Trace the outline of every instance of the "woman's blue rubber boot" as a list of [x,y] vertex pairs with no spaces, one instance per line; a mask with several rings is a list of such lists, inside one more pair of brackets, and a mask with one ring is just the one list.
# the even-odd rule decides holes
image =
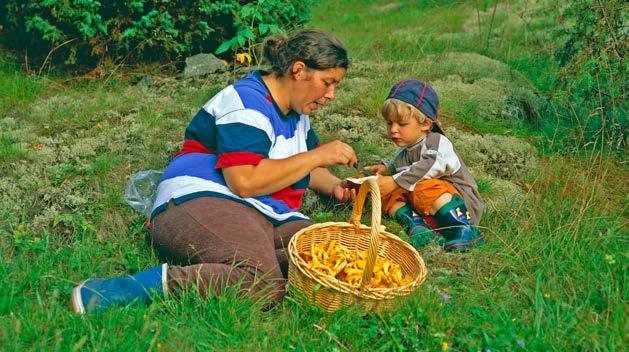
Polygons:
[[414,214],[412,210],[408,205],[405,205],[395,212],[395,219],[402,224],[411,240],[411,244],[416,248],[419,249],[427,245],[435,236],[429,225],[425,222],[423,218]]
[[480,245],[484,243],[484,238],[471,218],[463,200],[458,194],[454,194],[450,202],[441,207],[433,217],[438,227],[438,231],[445,239],[444,247],[446,251],[464,251]]
[[156,267],[131,275],[106,279],[87,279],[73,289],[71,295],[71,303],[73,311],[78,314],[84,314],[99,311],[112,306],[123,306],[137,300],[143,302],[150,302],[152,295],[166,296],[167,292],[167,264],[163,264]]

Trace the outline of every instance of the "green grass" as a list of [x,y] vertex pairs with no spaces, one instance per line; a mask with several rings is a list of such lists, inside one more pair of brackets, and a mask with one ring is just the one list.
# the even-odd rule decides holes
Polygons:
[[4,114],[23,107],[33,101],[40,93],[45,85],[40,78],[33,76],[26,76],[17,72],[17,67],[7,58],[0,54],[0,109]]
[[16,139],[0,134],[0,162],[8,162],[21,159],[25,157],[26,153],[20,145],[18,144]]
[[[442,98],[442,117],[466,163],[479,178],[479,188],[488,206],[481,225],[488,244],[468,254],[447,254],[434,244],[420,251],[430,271],[425,283],[403,304],[388,314],[363,316],[353,309],[326,315],[315,307],[297,305],[290,297],[269,310],[257,297],[238,294],[236,289],[202,300],[193,290],[149,305],[136,304],[83,318],[72,315],[67,304],[71,288],[85,278],[131,273],[156,265],[159,261],[148,245],[142,218],[121,200],[127,178],[136,171],[162,168],[180,144],[184,129],[197,109],[231,79],[231,72],[201,80],[178,80],[153,68],[114,74],[111,79],[86,83],[77,79],[26,75],[3,59],[0,68],[0,312],[0,349],[9,351],[136,350],[166,351],[181,350],[413,351],[417,350],[506,351],[624,350],[626,300],[628,172],[625,159],[577,149],[546,148],[564,145],[562,140],[546,137],[544,123],[530,125],[515,113],[504,114],[506,96],[536,104],[550,90],[558,69],[552,59],[556,6],[550,1],[523,2],[500,3],[488,45],[487,40],[494,1],[401,1],[397,2],[345,0],[318,2],[311,25],[337,33],[349,49],[355,63],[341,83],[336,101],[312,117],[323,139],[341,138],[354,146],[360,159],[372,163],[394,151],[385,137],[379,107],[393,81],[410,76],[431,79]],[[316,222],[348,220],[350,206],[333,204],[308,196],[306,209]],[[400,232],[400,226],[387,217],[382,222],[392,234]],[[346,177],[355,171],[340,166],[334,171]],[[509,168],[505,161],[520,160],[518,168]],[[540,108],[542,122],[554,120]],[[477,3],[481,19],[481,30],[477,29]]]

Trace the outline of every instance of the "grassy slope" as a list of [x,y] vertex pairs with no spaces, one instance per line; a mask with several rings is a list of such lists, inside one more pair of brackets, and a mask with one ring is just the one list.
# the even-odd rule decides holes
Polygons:
[[[118,76],[115,81],[86,84],[25,77],[4,64],[0,84],[2,95],[0,130],[0,287],[0,348],[10,350],[249,350],[438,350],[446,345],[455,350],[523,350],[591,350],[622,350],[626,288],[626,240],[622,237],[626,220],[626,167],[613,158],[541,156],[534,177],[517,177],[517,184],[531,189],[508,201],[497,202],[498,182],[509,182],[478,166],[489,174],[482,184],[490,204],[483,224],[489,244],[468,255],[449,255],[432,245],[421,252],[431,270],[428,279],[408,303],[389,316],[362,316],[353,311],[325,315],[315,309],[301,308],[287,300],[274,310],[261,313],[261,302],[232,293],[202,301],[192,293],[147,306],[137,305],[83,318],[70,315],[66,304],[71,286],[89,276],[133,272],[158,263],[146,244],[142,221],[120,199],[127,176],[140,169],[161,168],[177,145],[193,111],[229,80],[229,76],[184,83],[156,73],[148,84],[130,85],[128,77]],[[515,86],[526,85],[530,91],[546,91],[552,78],[553,66],[548,59],[553,47],[544,28],[553,23],[553,7],[525,11],[519,2],[498,10],[488,46],[486,40],[492,7],[481,8],[481,34],[479,39],[475,6],[433,1],[402,1],[390,6],[386,1],[354,1],[317,4],[312,25],[333,31],[346,43],[357,63],[342,84],[336,104],[314,116],[324,138],[346,137],[353,142],[361,158],[372,160],[391,151],[381,135],[358,139],[351,130],[379,124],[377,107],[393,80],[412,75],[429,78],[439,84],[447,126],[464,130],[539,139],[537,131],[520,122],[495,118],[505,95],[516,94]],[[316,220],[347,219],[347,206],[338,211],[317,203],[309,205]],[[531,22],[524,32],[514,13]],[[395,232],[400,228],[387,220],[386,224]],[[476,53],[465,57],[451,52]],[[479,88],[492,94],[474,94]]]

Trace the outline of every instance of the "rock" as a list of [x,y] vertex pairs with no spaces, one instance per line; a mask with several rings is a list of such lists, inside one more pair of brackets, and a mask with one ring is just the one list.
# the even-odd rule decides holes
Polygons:
[[155,83],[155,78],[151,76],[143,76],[136,80],[135,85],[143,86],[148,88],[152,87]]
[[225,70],[226,66],[224,62],[216,57],[212,54],[206,54],[202,53],[186,58],[186,66],[183,73],[184,78],[191,77],[202,76],[208,74]]

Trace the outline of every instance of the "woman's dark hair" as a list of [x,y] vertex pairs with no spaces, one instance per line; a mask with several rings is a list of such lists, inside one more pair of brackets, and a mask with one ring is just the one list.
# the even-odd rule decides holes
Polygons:
[[309,29],[300,31],[288,36],[275,35],[267,38],[264,44],[263,55],[265,62],[271,66],[272,71],[282,77],[295,61],[303,61],[307,67],[315,69],[326,69],[340,67],[347,69],[349,66],[349,59],[346,50],[341,42],[330,34],[319,30]]

